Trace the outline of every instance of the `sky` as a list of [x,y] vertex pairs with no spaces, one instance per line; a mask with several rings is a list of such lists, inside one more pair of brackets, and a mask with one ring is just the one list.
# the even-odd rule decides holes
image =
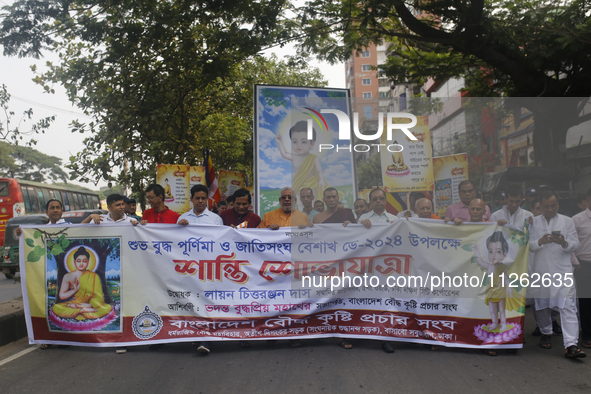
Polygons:
[[[73,120],[77,119],[84,123],[92,120],[79,109],[73,106],[68,99],[64,89],[59,85],[53,86],[55,94],[45,93],[40,85],[35,84],[32,80],[35,75],[30,69],[30,65],[37,65],[38,72],[44,72],[46,62],[51,61],[56,62],[60,59],[53,53],[44,53],[45,57],[40,59],[9,57],[0,55],[0,84],[5,84],[11,97],[9,105],[11,111],[15,112],[12,122],[13,127],[22,117],[23,111],[33,108],[33,119],[21,124],[21,131],[30,130],[31,125],[44,117],[56,115],[56,119],[45,133],[32,137],[38,141],[34,148],[46,154],[60,158],[63,164],[69,162],[69,157],[84,149],[83,141],[87,134],[71,133],[68,124]],[[329,81],[328,87],[339,88],[345,88],[345,68],[343,64],[332,65],[322,62],[314,61],[309,64],[319,67],[324,77]],[[294,53],[294,47],[289,45],[282,48],[274,48],[263,53],[269,55],[274,53],[281,59],[286,55]],[[71,181],[75,183],[94,189],[106,185],[105,181],[99,182],[98,186]],[[0,0],[0,6],[11,4],[12,0]],[[2,113],[0,120],[6,119]]]

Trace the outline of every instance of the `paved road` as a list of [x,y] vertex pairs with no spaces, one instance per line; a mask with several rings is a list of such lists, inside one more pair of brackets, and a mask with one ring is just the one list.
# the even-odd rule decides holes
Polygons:
[[[353,350],[345,350],[335,345],[336,339],[307,340],[302,348],[291,348],[286,341],[271,342],[257,341],[247,350],[241,349],[236,342],[216,343],[210,356],[202,357],[188,344],[167,345],[156,350],[150,350],[145,346],[131,348],[126,354],[116,354],[112,348],[84,348],[80,347],[37,349],[0,366],[0,392],[4,394],[37,392],[134,393],[282,393],[385,393],[389,392],[422,393],[576,393],[591,392],[591,357],[583,360],[568,360],[563,357],[562,337],[554,337],[554,350],[545,350],[538,347],[538,339],[528,335],[532,328],[532,320],[528,309],[526,342],[525,347],[516,353],[502,353],[497,357],[490,357],[476,350],[460,349],[447,349],[432,351],[421,345],[396,343],[396,354],[387,354],[381,351],[379,342],[357,340]],[[0,361],[29,347],[25,339],[0,348]]]
[[6,279],[4,274],[0,273],[0,303],[3,302],[12,300],[21,296],[21,286],[20,282],[15,283],[14,279]]

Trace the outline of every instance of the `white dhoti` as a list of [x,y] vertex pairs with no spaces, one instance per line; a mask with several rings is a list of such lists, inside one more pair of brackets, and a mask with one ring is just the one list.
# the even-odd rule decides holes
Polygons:
[[[562,327],[564,348],[578,344],[579,334],[579,323],[577,315],[576,300],[576,295],[573,287],[572,292],[572,297],[564,299],[563,300],[561,309],[556,306],[552,308],[547,307],[536,311],[537,319],[540,330],[543,335],[551,335],[553,332],[551,315],[554,310],[558,311],[560,315]],[[536,307],[539,305],[550,305],[550,300],[544,299],[536,299]]]
[[[548,221],[543,215],[535,217],[530,233],[530,251],[534,253],[532,275],[539,275],[535,284],[530,280],[529,296],[535,298],[536,316],[540,330],[543,335],[552,335],[552,322],[551,315],[553,310],[558,311],[561,317],[564,345],[566,347],[578,344],[579,326],[576,304],[576,292],[570,254],[579,247],[579,240],[571,218],[558,214]],[[564,247],[555,243],[544,244],[540,245],[539,240],[546,235],[555,231],[560,231],[567,243]]]

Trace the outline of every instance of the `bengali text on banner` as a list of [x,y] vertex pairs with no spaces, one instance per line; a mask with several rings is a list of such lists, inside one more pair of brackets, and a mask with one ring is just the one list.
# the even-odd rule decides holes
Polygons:
[[[513,228],[488,224],[455,226],[436,221],[417,219],[374,225],[369,231],[360,225],[318,225],[312,228],[250,229],[238,230],[223,226],[133,225],[82,225],[39,227],[25,225],[21,245],[21,268],[29,342],[97,346],[137,345],[204,340],[243,340],[342,337],[402,341],[458,347],[490,347],[521,348],[526,288],[519,286],[500,285],[498,280],[527,272],[528,234]],[[490,261],[489,250],[500,246],[504,253]],[[498,317],[491,315],[491,306],[504,307]]]

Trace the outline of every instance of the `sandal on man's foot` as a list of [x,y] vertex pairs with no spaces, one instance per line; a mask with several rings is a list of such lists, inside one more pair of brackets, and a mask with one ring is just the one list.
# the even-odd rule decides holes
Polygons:
[[581,344],[582,347],[587,348],[591,348],[591,340],[583,340]]
[[579,348],[575,345],[572,345],[565,349],[565,357],[568,358],[585,358],[586,354]]
[[383,341],[381,347],[382,345],[382,349],[387,353],[394,353],[395,351],[395,349],[392,343],[388,341]]
[[498,355],[496,351],[497,350],[488,349],[484,349],[484,353],[490,356],[496,356]]
[[41,344],[40,346],[40,350],[41,349],[45,350],[50,348],[51,346],[51,344]]
[[551,339],[551,335],[542,335],[540,341],[539,346],[545,349],[551,349],[552,347]]
[[343,338],[342,338],[338,340],[339,347],[340,345],[343,349],[347,349],[348,350],[353,348],[353,344],[347,340]]
[[205,356],[209,355],[210,351],[209,347],[208,347],[207,343],[202,343],[197,349],[197,351],[201,354]]

